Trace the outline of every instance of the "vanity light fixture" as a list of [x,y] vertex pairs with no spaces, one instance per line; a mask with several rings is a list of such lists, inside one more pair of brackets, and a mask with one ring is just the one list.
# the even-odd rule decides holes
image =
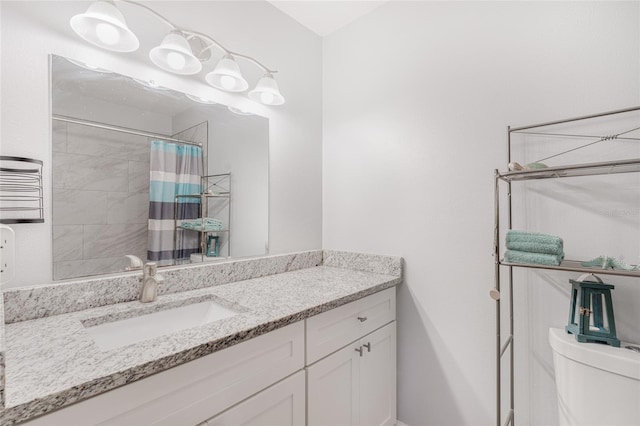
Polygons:
[[268,72],[261,78],[256,86],[248,95],[252,100],[268,105],[281,105],[284,103],[284,99],[280,93],[277,82],[275,80],[272,74]]
[[155,47],[150,51],[149,56],[152,62],[161,69],[174,73],[184,75],[191,75],[196,74],[202,70],[202,63],[195,57],[189,44],[184,35],[177,31],[173,31],[164,37],[161,45]]
[[73,30],[84,40],[99,47],[116,52],[131,52],[137,50],[139,46],[139,41],[135,34],[128,28],[124,16],[116,6],[112,3],[107,1],[100,0],[92,3],[85,13],[79,14],[72,17],[70,23]]
[[268,68],[252,57],[231,51],[206,34],[178,27],[166,18],[147,6],[130,0],[99,0],[93,2],[85,13],[73,16],[70,23],[73,30],[83,39],[99,47],[116,52],[132,52],[138,49],[140,43],[134,33],[128,28],[123,14],[118,8],[117,4],[133,5],[145,10],[157,18],[171,29],[163,39],[161,44],[150,50],[149,57],[154,64],[165,71],[182,75],[196,75],[203,69],[203,63],[211,58],[211,50],[216,49],[222,52],[222,57],[213,70],[205,74],[205,80],[215,88],[229,92],[245,92],[250,85],[242,75],[236,59],[242,59],[252,63],[265,73],[256,86],[248,95],[252,100],[268,105],[282,105],[285,101],[274,78],[276,71]]
[[218,63],[213,71],[209,72],[205,77],[205,80],[211,85],[216,88],[232,92],[240,92],[244,91],[248,88],[249,84],[242,76],[238,65],[232,55],[226,54]]

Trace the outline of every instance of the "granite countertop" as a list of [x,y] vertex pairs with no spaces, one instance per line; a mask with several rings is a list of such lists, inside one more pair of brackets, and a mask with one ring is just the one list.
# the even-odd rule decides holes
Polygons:
[[[23,421],[219,350],[401,283],[401,276],[347,269],[341,264],[330,266],[322,265],[256,278],[160,296],[156,302],[149,304],[132,301],[13,323],[5,325],[6,367],[5,409],[0,412],[0,424],[7,425]],[[237,311],[238,315],[208,324],[111,350],[100,350],[86,331],[84,324],[92,325],[196,302],[210,299]]]

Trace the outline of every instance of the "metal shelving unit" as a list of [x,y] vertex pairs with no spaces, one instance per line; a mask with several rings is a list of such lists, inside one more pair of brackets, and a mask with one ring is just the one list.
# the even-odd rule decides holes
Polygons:
[[[565,260],[559,266],[513,263],[504,261],[501,257],[500,208],[500,183],[505,184],[507,197],[506,207],[507,229],[512,229],[513,220],[512,211],[512,183],[532,180],[566,178],[640,172],[640,158],[622,160],[568,165],[535,170],[512,171],[502,172],[495,170],[494,179],[494,245],[493,249],[495,282],[494,287],[490,292],[490,296],[496,303],[496,425],[515,425],[514,388],[514,321],[513,298],[513,268],[526,268],[600,274],[640,278],[640,271],[613,270],[594,267],[583,267],[580,260]],[[507,141],[508,163],[512,162],[512,133],[524,133],[541,135],[594,138],[600,138],[597,142],[613,139],[624,134],[609,136],[580,135],[542,132],[536,130],[550,126],[640,111],[640,106],[630,108],[516,128],[507,127]],[[502,322],[501,313],[501,271],[503,267],[507,269],[508,336],[503,340],[501,329]],[[502,364],[507,352],[509,356],[509,408],[503,423],[502,408]],[[619,139],[640,141],[640,139],[624,136]]]
[[[178,232],[181,231],[199,232],[200,236],[200,250],[203,262],[206,257],[207,247],[207,241],[206,236],[209,234],[221,234],[226,236],[227,240],[227,252],[229,257],[231,254],[231,246],[230,242],[231,230],[231,173],[219,174],[203,176],[201,180],[202,193],[198,194],[193,194],[177,195],[174,205],[174,251],[178,252]],[[207,218],[209,213],[209,201],[216,199],[228,200],[224,208],[227,212],[226,217],[226,228],[221,230],[196,230],[181,226],[178,217],[178,209],[179,205],[178,200],[185,198],[198,198],[200,201],[200,218]]]

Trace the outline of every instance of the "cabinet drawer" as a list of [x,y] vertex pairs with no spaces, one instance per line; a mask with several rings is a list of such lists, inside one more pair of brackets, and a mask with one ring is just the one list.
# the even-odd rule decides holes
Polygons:
[[303,367],[304,361],[304,329],[302,321],[239,344],[110,391],[36,419],[25,424],[30,426],[41,425],[151,425],[179,425],[197,424],[219,413]]
[[306,319],[306,364],[309,365],[316,361],[386,324],[395,319],[395,287],[369,296],[315,316]]

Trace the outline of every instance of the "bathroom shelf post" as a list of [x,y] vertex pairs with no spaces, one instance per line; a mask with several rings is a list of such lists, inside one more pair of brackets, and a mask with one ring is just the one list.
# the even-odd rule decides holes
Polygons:
[[[514,332],[514,318],[513,295],[513,268],[509,268],[508,273],[509,301],[509,342],[508,340],[510,355],[510,375],[509,379],[510,393],[509,398],[510,404],[509,417],[508,421],[511,426],[515,425],[515,416],[514,373],[514,341],[515,337]],[[511,182],[507,182],[507,193],[508,201],[507,205],[508,229],[512,229],[513,220],[512,207],[512,189]],[[511,130],[509,125],[507,128],[507,137],[508,151],[509,159],[511,156]]]
[[[495,223],[494,228],[494,277],[495,281],[493,290],[490,296],[495,300],[496,312],[496,354],[499,354],[501,350],[501,313],[500,290],[500,280],[499,233],[499,182],[498,171],[496,168],[494,182],[494,219]],[[501,412],[501,358],[496,355],[496,412],[497,426],[500,426]]]

